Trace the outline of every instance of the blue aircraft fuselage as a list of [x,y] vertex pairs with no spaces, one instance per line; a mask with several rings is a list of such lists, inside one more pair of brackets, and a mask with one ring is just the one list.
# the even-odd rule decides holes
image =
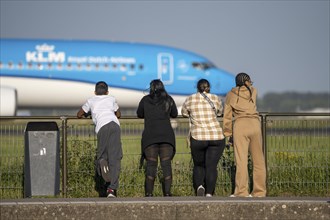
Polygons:
[[[67,94],[71,92],[70,88],[84,91],[83,86],[89,85],[87,89],[92,89],[97,81],[106,81],[111,89],[118,95],[127,92],[126,97],[138,93],[138,99],[145,94],[149,87],[150,80],[161,79],[170,95],[182,98],[196,92],[196,82],[203,77],[211,82],[211,92],[223,97],[234,85],[234,76],[226,71],[217,68],[207,59],[194,53],[175,48],[157,45],[135,43],[69,40],[35,40],[1,39],[0,44],[1,55],[0,60],[0,71],[1,87],[13,88],[17,94],[17,106],[52,106],[46,97],[41,103],[36,100],[38,96],[48,96],[59,94],[64,95],[59,91],[63,89]],[[62,84],[63,88],[58,88],[58,93],[42,90],[43,94],[34,94],[33,98],[28,93],[36,87],[53,82],[58,83],[48,87],[53,90]],[[64,99],[63,106],[79,104],[82,100],[76,96],[77,102]],[[136,105],[137,101],[124,102],[123,106]],[[55,106],[61,106],[60,101],[53,101]],[[82,92],[83,99],[87,96],[86,92]],[[60,95],[53,99],[62,99]]]

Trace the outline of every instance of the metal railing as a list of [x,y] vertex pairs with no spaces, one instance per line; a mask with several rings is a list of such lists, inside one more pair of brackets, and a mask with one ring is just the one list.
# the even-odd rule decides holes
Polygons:
[[[263,143],[267,169],[267,184],[268,196],[330,196],[329,186],[330,182],[330,113],[260,113],[263,138]],[[101,195],[103,183],[95,174],[94,161],[96,146],[96,137],[91,119],[78,119],[68,116],[58,117],[0,117],[0,184],[1,198],[22,198],[24,193],[24,130],[27,123],[33,121],[56,121],[60,129],[61,139],[61,197],[93,197]],[[124,157],[122,163],[119,194],[124,197],[143,196],[144,188],[144,170],[139,168],[141,134],[143,130],[143,120],[131,117],[124,117],[120,119],[121,125]],[[193,195],[192,184],[192,163],[189,149],[186,144],[186,138],[189,128],[188,119],[180,117],[172,121],[176,136],[177,153],[172,162],[173,178],[172,190],[174,195],[181,196],[188,196]],[[226,149],[219,163],[216,195],[227,196],[232,193],[234,180],[235,168],[232,149]],[[155,195],[161,195],[161,183],[157,182],[155,186]],[[249,168],[251,172],[252,161],[249,160]],[[252,171],[249,177],[252,183]],[[161,180],[161,171],[158,178]],[[218,118],[221,124],[222,118]]]

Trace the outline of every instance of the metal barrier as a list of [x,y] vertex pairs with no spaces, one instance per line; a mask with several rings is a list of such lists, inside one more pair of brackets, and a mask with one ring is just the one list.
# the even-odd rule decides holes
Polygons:
[[[263,143],[267,167],[267,184],[268,196],[329,196],[330,172],[330,113],[260,113],[263,136]],[[0,117],[0,186],[1,198],[23,198],[24,166],[24,130],[28,122],[35,121],[55,121],[59,125],[61,136],[61,197],[93,197],[102,196],[103,184],[102,180],[95,175],[94,166],[94,160],[96,148],[96,137],[91,119],[78,119],[74,117],[62,116],[60,117]],[[144,195],[144,170],[139,168],[141,134],[143,130],[143,120],[135,118],[124,117],[120,119],[121,125],[124,157],[122,161],[122,169],[120,179],[120,187],[118,192],[120,197],[138,197]],[[175,196],[193,196],[192,181],[192,163],[189,149],[186,144],[186,138],[189,127],[187,118],[179,118],[172,121],[176,136],[177,153],[172,162],[173,178],[173,184],[172,191]],[[234,165],[233,153],[231,149],[225,151],[219,163],[216,196],[227,196],[231,194],[233,189]],[[161,185],[158,181],[155,185],[155,195],[161,196]],[[250,160],[248,169],[251,169],[252,162]],[[159,171],[159,179],[161,179],[161,172]],[[222,124],[222,118],[218,119]]]

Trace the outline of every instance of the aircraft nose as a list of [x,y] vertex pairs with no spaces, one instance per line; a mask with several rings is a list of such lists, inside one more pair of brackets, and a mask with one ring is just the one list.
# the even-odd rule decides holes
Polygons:
[[227,72],[221,71],[217,71],[216,76],[217,74],[216,81],[211,83],[213,84],[212,87],[213,87],[212,91],[217,94],[220,95],[226,95],[234,86],[235,88],[235,76]]

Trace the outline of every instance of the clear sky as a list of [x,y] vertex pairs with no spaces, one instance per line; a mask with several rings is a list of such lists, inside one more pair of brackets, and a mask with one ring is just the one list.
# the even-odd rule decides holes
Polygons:
[[288,91],[307,92],[330,92],[329,49],[329,29],[330,25],[329,16],[330,7],[329,0],[300,0],[254,1],[247,0],[237,1],[134,1],[72,1],[61,1],[39,0],[35,1],[1,0],[0,15],[0,38],[82,39],[125,41],[161,44],[191,51],[202,55],[209,59],[217,66],[234,74],[245,72],[250,75],[261,96],[268,92],[284,92]]

